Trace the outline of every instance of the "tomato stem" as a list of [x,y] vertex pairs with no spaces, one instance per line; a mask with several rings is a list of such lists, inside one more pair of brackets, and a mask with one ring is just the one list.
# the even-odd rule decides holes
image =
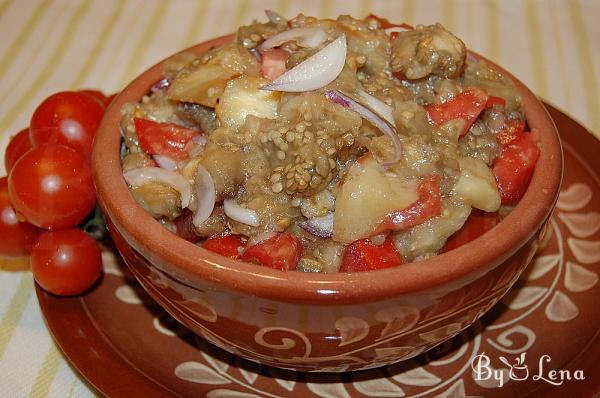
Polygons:
[[93,217],[86,222],[83,228],[83,230],[95,240],[101,240],[105,235],[107,230],[105,221],[100,207],[96,205],[94,211]]

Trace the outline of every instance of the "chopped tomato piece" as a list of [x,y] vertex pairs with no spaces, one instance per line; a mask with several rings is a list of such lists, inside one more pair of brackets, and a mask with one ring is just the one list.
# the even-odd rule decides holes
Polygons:
[[241,259],[247,261],[254,261],[271,268],[282,270],[292,270],[296,269],[297,264],[302,254],[303,248],[302,243],[293,235],[289,233],[282,233],[247,248],[241,256]]
[[369,14],[366,19],[370,18],[374,19],[378,21],[382,29],[386,29],[396,27],[404,28],[405,29],[412,30],[415,28],[414,27],[406,23],[398,24],[391,23],[388,19],[379,17],[373,14]]
[[205,240],[202,246],[203,248],[233,259],[237,259],[240,257],[240,253],[246,245],[239,236],[231,235],[215,235],[217,236],[212,236]]
[[282,49],[271,49],[266,51],[262,55],[261,68],[261,72],[262,76],[270,80],[274,80],[281,75],[286,72],[286,62],[290,54],[286,51]]
[[524,134],[525,124],[523,121],[516,119],[511,119],[506,121],[504,126],[500,132],[496,136],[496,141],[501,144],[505,145],[515,140]]
[[449,237],[441,251],[442,253],[449,251],[465,244],[484,234],[486,232],[498,224],[501,220],[500,216],[497,212],[493,213],[484,212],[474,208],[462,228]]
[[524,133],[518,138],[501,148],[500,154],[496,159],[493,166],[493,173],[496,179],[501,198],[502,204],[513,204],[522,198],[530,181],[540,154],[540,150],[537,145],[538,139],[536,129],[529,133]]
[[463,91],[453,99],[441,104],[430,104],[425,107],[430,121],[437,125],[440,125],[448,121],[460,118],[466,122],[464,128],[460,134],[461,137],[466,134],[481,112],[486,106],[488,99],[488,94],[482,89],[478,88],[474,88]]
[[200,134],[197,131],[183,127],[173,123],[158,123],[147,119],[135,118],[134,122],[140,146],[148,155],[163,155],[168,156],[177,161],[186,160],[189,156],[187,150],[189,146],[191,139]]
[[397,250],[391,237],[387,237],[383,244],[377,245],[373,244],[370,240],[366,239],[355,241],[346,248],[343,257],[340,272],[359,272],[392,267],[397,266],[403,263],[403,258]]
[[407,208],[399,211],[388,214],[376,230],[375,234],[390,230],[396,231],[410,228],[440,214],[441,208],[440,179],[438,175],[434,175],[425,179],[419,184],[418,189],[419,199]]
[[504,98],[496,96],[489,96],[487,101],[486,104],[486,108],[492,107],[495,105],[505,106],[506,105],[506,101]]

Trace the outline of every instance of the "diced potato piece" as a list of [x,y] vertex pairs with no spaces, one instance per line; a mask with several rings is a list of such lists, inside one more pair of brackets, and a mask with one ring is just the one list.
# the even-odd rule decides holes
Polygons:
[[473,207],[488,212],[495,212],[500,208],[501,200],[495,179],[492,172],[484,162],[477,158],[465,157],[459,159],[460,171],[460,175],[453,191],[456,196]]
[[225,88],[227,81],[239,73],[219,65],[202,64],[192,70],[183,72],[173,80],[167,92],[167,97],[172,100],[195,103],[210,107],[215,107],[217,103],[217,99],[221,96]]
[[262,118],[272,119],[277,117],[278,104],[281,94],[277,92],[259,89],[270,81],[260,77],[248,76],[242,76],[228,82],[225,90],[218,105],[215,108],[217,116],[221,123],[230,128],[237,131],[245,122],[246,116],[253,115]]
[[338,193],[335,206],[333,228],[333,240],[342,243],[348,243],[371,236],[378,225],[387,214],[406,208],[418,199],[417,186],[416,182],[410,182],[393,175],[385,174],[383,167],[376,162],[371,156],[365,156],[351,166]]

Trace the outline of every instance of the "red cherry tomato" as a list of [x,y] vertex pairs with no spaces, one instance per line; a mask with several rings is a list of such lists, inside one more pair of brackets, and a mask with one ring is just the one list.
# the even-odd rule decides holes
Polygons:
[[292,270],[296,269],[297,264],[302,254],[303,248],[302,244],[294,235],[287,233],[283,233],[274,236],[261,242],[247,248],[241,255],[241,259],[245,261],[252,261],[275,269],[284,270]]
[[95,99],[86,94],[75,92],[60,92],[50,96],[41,103],[34,112],[30,125],[30,131],[31,141],[34,147],[38,147],[48,144],[59,144],[69,146],[89,158],[92,151],[92,141],[104,113],[104,106]]
[[466,90],[459,94],[453,99],[441,104],[430,104],[425,107],[429,118],[435,125],[440,125],[448,121],[460,118],[465,121],[465,126],[460,135],[461,136],[466,134],[481,112],[485,108],[488,101],[488,95],[483,89],[477,88]]
[[419,199],[408,207],[402,210],[388,214],[373,234],[377,234],[385,231],[392,230],[396,231],[406,229],[422,223],[427,220],[441,213],[441,199],[439,175],[432,175],[421,182],[418,187]]
[[32,147],[30,139],[30,135],[29,128],[25,128],[12,137],[9,143],[6,148],[4,160],[6,172],[8,174],[18,159]]
[[94,99],[104,106],[105,108],[106,106],[106,102],[107,98],[105,94],[98,90],[90,89],[82,89],[84,90],[79,90],[78,92],[86,95]]
[[241,239],[240,237],[233,235],[223,235],[219,236],[213,236],[206,239],[202,245],[203,248],[233,259],[239,259],[241,250],[245,247],[245,243]]
[[188,151],[188,145],[193,137],[199,135],[198,131],[186,128],[173,123],[158,123],[145,119],[135,118],[134,122],[140,146],[148,155],[164,155],[178,161],[184,160],[189,157]]
[[281,75],[286,72],[286,62],[290,54],[286,51],[282,49],[271,49],[266,51],[262,54],[261,65],[261,73],[263,77],[270,80],[274,80]]
[[391,238],[387,237],[383,244],[377,245],[373,244],[370,240],[366,239],[359,240],[352,243],[345,249],[340,270],[340,272],[360,272],[397,266],[403,263],[403,258],[397,250]]
[[20,222],[11,204],[8,189],[8,182],[5,176],[0,179],[0,257],[19,257],[29,254],[38,237],[40,230],[34,226],[26,222]]
[[537,145],[537,136],[535,130],[530,133],[524,133],[518,138],[501,148],[500,154],[494,162],[492,170],[497,182],[502,204],[513,204],[517,202],[522,198],[528,186],[532,176],[538,159],[540,155],[540,150]]
[[482,235],[500,222],[501,218],[498,213],[489,213],[481,211],[474,208],[462,228],[449,237],[441,251],[443,253],[461,246],[469,242]]
[[87,290],[98,278],[102,272],[101,253],[96,241],[84,232],[75,228],[46,232],[42,234],[31,252],[31,269],[36,281],[44,290],[57,295],[66,296],[77,295]]
[[78,224],[93,209],[95,202],[95,193],[89,163],[84,157],[71,148],[59,145],[49,145],[32,149],[20,158],[14,166],[9,177],[9,192],[13,207],[31,223],[39,227],[51,229],[56,229],[68,227]]

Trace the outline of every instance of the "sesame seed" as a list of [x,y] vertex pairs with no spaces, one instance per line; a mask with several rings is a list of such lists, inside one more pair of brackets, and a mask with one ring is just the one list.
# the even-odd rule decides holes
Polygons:
[[303,133],[305,131],[306,127],[303,123],[300,123],[296,125],[295,130],[300,133]]
[[254,41],[255,42],[257,42],[261,40],[261,36],[260,36],[257,34],[254,33],[250,35],[250,39]]
[[330,148],[326,151],[327,155],[329,155],[330,156],[336,153],[336,152],[335,148]]
[[284,152],[280,150],[279,149],[276,153],[276,157],[280,160],[284,160],[286,156],[285,152]]
[[270,180],[270,181],[274,183],[280,180],[281,178],[281,173],[275,173],[271,175]]
[[292,142],[293,142],[295,138],[295,134],[291,131],[288,131],[286,134],[286,140],[291,143]]

